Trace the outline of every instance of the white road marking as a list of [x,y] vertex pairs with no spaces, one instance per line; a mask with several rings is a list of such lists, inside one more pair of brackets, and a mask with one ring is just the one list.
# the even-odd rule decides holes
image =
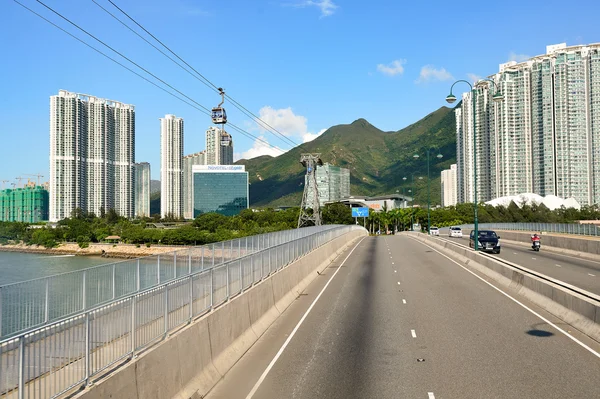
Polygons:
[[590,273],[587,274],[590,276],[595,277],[595,275]]
[[257,391],[260,386],[272,368],[275,364],[294,336],[310,312],[333,279],[347,260],[364,239],[364,236],[359,243],[355,246],[344,260],[338,267],[321,291],[312,303],[286,340],[275,356],[265,370],[259,379],[250,392],[246,397],[246,399],[251,399]]
[[474,276],[482,281],[502,294],[528,311],[533,314],[546,323],[551,326],[564,335],[600,359],[600,353],[596,351],[570,334],[566,331],[560,328],[555,324],[516,299],[502,290],[470,270],[465,267],[448,256],[442,253],[436,249],[424,243],[414,239],[414,240],[419,242],[423,245],[431,249]]
[[396,263],[392,262],[392,266],[393,265]]
[[397,273],[397,270],[394,270],[395,273]]
[[554,265],[557,267],[563,267],[561,265],[557,264]]
[[516,255],[518,253],[514,252],[512,253]]
[[403,304],[406,304],[407,303],[405,299],[402,300]]
[[428,392],[428,399],[435,399],[434,393],[432,392]]
[[536,258],[534,257],[532,257],[532,260],[536,260]]
[[415,338],[416,338],[416,333],[414,329],[412,329],[411,332],[412,337]]
[[402,283],[398,282],[396,283],[399,285]]

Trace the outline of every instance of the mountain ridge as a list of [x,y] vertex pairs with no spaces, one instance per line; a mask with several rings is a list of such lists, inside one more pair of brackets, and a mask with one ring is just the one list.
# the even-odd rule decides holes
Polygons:
[[[321,153],[321,159],[333,165],[348,168],[351,176],[351,195],[373,195],[390,194],[404,191],[407,195],[411,185],[411,175],[426,177],[426,150],[431,147],[437,148],[444,157],[440,160],[430,153],[431,199],[432,204],[440,203],[440,171],[456,161],[456,138],[454,108],[441,107],[412,124],[397,131],[386,132],[379,129],[363,118],[359,118],[351,123],[332,126],[314,140],[300,145],[277,157],[266,155],[250,159],[242,159],[235,163],[244,165],[249,173],[250,189],[250,205],[255,206],[264,206],[299,205],[302,193],[305,171],[299,162],[301,152]],[[416,201],[421,202],[426,201],[426,178],[415,183]],[[420,154],[418,160],[413,157],[414,153]],[[405,182],[401,177],[408,177]]]

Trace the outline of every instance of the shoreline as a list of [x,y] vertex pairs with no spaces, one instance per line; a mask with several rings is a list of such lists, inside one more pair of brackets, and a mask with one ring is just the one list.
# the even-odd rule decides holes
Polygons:
[[45,247],[36,245],[26,245],[22,243],[18,244],[10,244],[0,245],[0,252],[34,253],[34,254],[57,255],[94,256],[98,257],[130,259],[154,255],[189,248],[188,246],[151,246],[149,248],[141,244],[139,248],[134,245],[126,244],[108,244],[90,243],[89,248],[79,248],[78,244],[72,243],[60,244],[57,248],[46,249]]

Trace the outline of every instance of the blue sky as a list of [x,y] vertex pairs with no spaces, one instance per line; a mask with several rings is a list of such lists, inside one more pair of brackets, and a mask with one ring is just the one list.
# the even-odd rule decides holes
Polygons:
[[[555,1],[453,2],[446,1],[360,0],[113,0],[212,82],[225,88],[228,94],[299,144],[331,126],[365,118],[382,130],[399,130],[445,104],[444,100],[454,79],[469,79],[496,73],[499,63],[545,53],[545,45],[565,42],[569,45],[600,42],[597,21],[600,5],[597,1],[562,2]],[[11,0],[0,2],[0,80],[3,94],[0,101],[0,180],[11,180],[25,173],[48,175],[49,139],[49,98],[61,88],[136,105],[136,161],[150,161],[153,179],[160,175],[160,137],[159,118],[170,112],[185,119],[185,154],[204,150],[204,132],[211,123],[208,117],[135,76],[46,23]],[[209,109],[220,101],[217,95],[122,26],[90,0],[48,0],[44,2]],[[289,150],[289,144],[257,127],[250,119],[226,103],[230,121],[276,146]],[[237,158],[274,152],[232,130]],[[92,40],[58,18],[34,0],[18,0],[91,44]],[[118,15],[107,0],[95,1]]]

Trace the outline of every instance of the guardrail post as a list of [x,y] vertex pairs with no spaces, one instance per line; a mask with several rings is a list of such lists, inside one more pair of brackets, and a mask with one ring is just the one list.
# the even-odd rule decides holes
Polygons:
[[211,311],[213,309],[214,299],[214,293],[213,295],[214,287],[214,268],[211,268],[210,271],[210,282],[211,280],[210,287],[210,307]]
[[[45,283],[45,302],[44,317],[44,321],[46,324],[49,320],[49,280],[50,279],[46,278]],[[2,313],[1,308],[2,304],[0,298],[0,337],[2,336],[1,331],[1,317]]]
[[2,289],[0,289],[0,337],[2,337],[2,314],[3,316],[2,307]]
[[193,317],[193,277],[191,274],[189,277],[189,286],[190,284],[189,291],[190,295],[189,306],[189,321],[190,323]]
[[233,244],[233,240],[231,240],[230,247],[230,259],[234,259],[233,249],[234,245]]
[[90,339],[91,332],[90,328],[89,311],[85,318],[85,332],[86,336],[85,341],[85,385],[88,385],[90,374],[90,356],[91,352]]
[[188,274],[191,274],[192,272],[192,256],[191,251],[192,251],[191,247],[188,251]]
[[243,293],[243,281],[242,264],[242,260],[240,259],[238,259],[239,267],[239,274],[240,288],[239,292],[242,293]]
[[221,251],[222,259],[221,264],[225,263],[224,262],[224,255],[225,251],[224,246],[224,242],[221,242],[222,246],[221,244]]
[[134,354],[136,347],[136,296],[133,296],[131,300],[132,300],[131,307],[132,311],[131,312],[131,331],[131,351],[132,355]]
[[24,366],[25,356],[25,336],[21,336],[19,339],[18,358],[19,363],[18,386],[18,399],[24,399],[25,390],[24,377],[24,372],[25,364]]
[[83,274],[82,294],[82,309],[84,310],[86,309],[87,289],[86,283],[87,277],[86,279],[87,273],[84,269]]
[[238,240],[238,258],[242,257],[241,256],[241,241],[243,240],[239,239]]
[[227,302],[229,299],[230,293],[229,282],[230,284],[229,277],[229,263],[227,263],[226,266],[226,294]]
[[168,332],[168,310],[169,312],[168,305],[168,287],[165,283],[164,289],[165,291],[164,302],[164,335],[166,336]]
[[204,270],[204,249],[205,249],[203,245],[201,248],[201,270]]
[[212,266],[214,269],[215,261],[215,246],[213,243],[211,247],[212,251],[211,250],[212,254]]

